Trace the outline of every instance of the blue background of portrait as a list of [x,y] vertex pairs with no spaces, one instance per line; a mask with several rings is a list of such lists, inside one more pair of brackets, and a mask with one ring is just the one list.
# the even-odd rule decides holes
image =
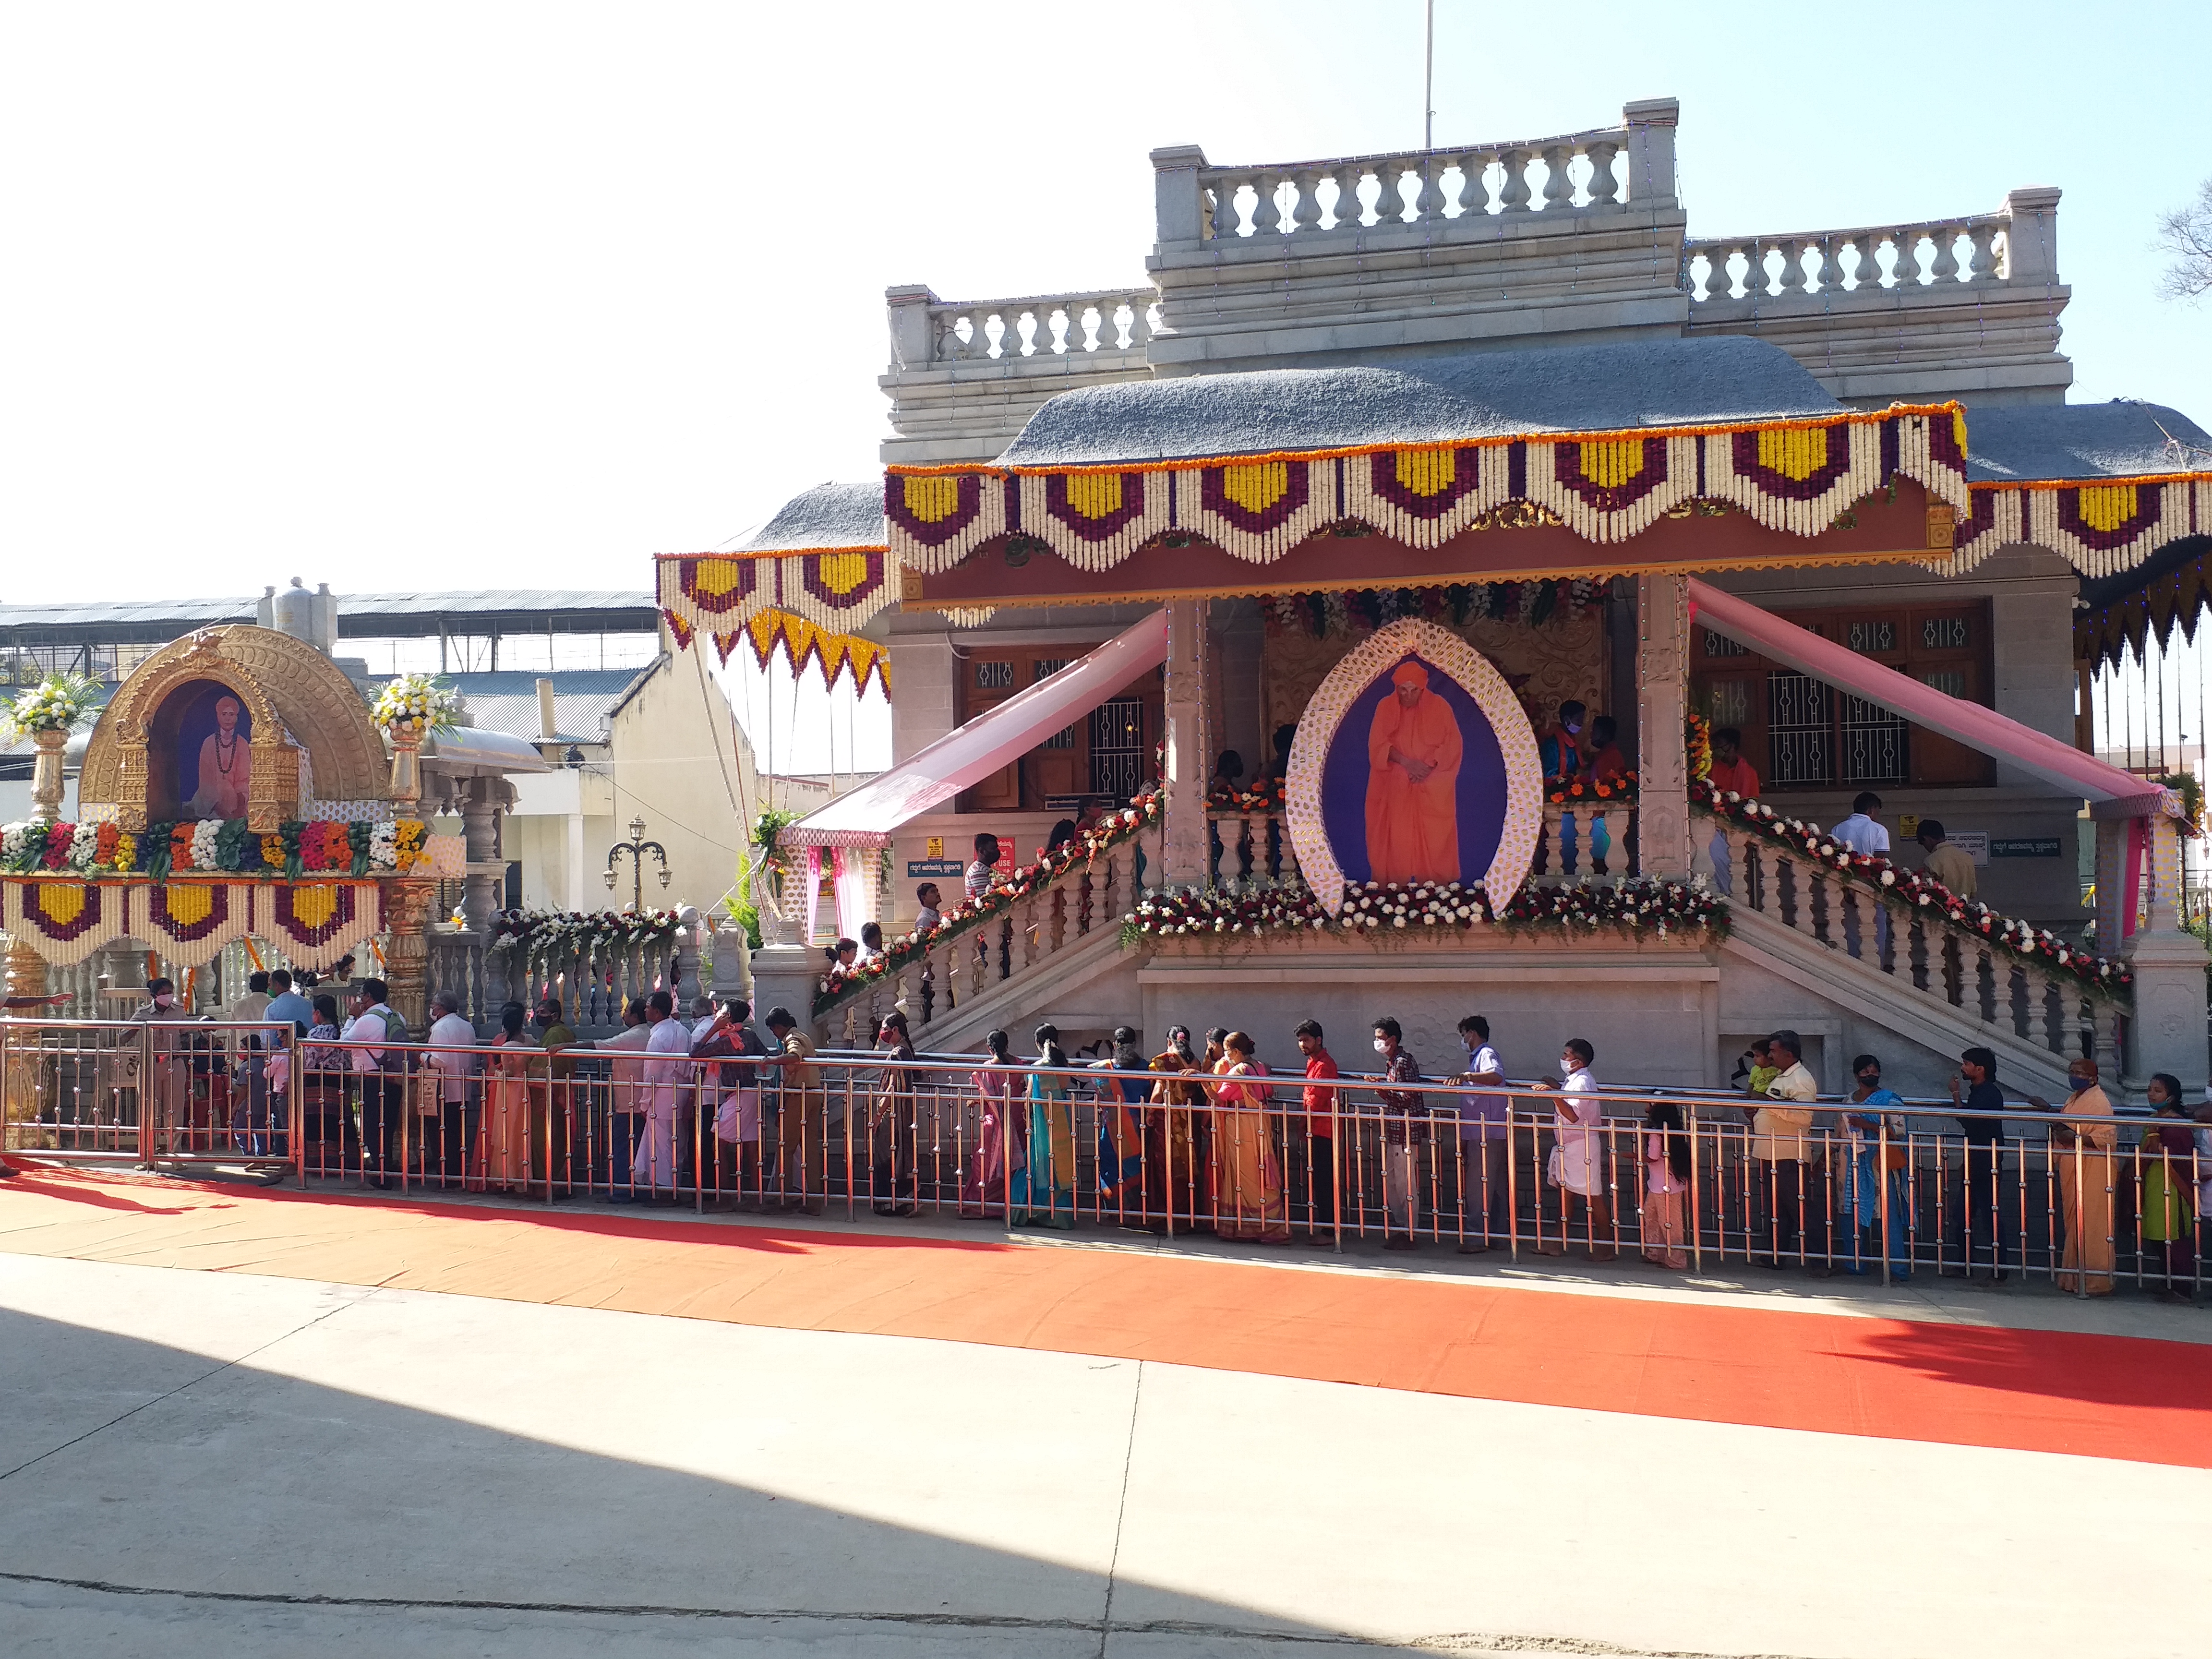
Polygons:
[[1506,769],[1496,734],[1474,698],[1441,668],[1414,653],[1388,664],[1352,703],[1339,726],[1325,757],[1321,791],[1323,825],[1331,849],[1347,882],[1364,883],[1371,878],[1366,844],[1365,806],[1369,778],[1367,740],[1376,708],[1391,690],[1390,676],[1405,661],[1417,662],[1430,673],[1429,691],[1441,696],[1457,718],[1464,750],[1455,793],[1460,864],[1459,880],[1478,882],[1489,869],[1501,839],[1507,800]]

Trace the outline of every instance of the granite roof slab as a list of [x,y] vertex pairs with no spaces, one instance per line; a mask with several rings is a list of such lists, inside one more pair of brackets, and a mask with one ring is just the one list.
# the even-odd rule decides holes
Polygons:
[[2192,421],[2167,406],[2118,398],[2103,404],[1968,408],[1968,475],[1971,483],[2019,483],[2059,480],[2081,480],[2185,472],[2212,472],[2212,438]]
[[1211,374],[1088,387],[1060,393],[1045,404],[999,459],[1003,466],[1040,469],[1199,460],[1219,457],[1477,441],[1522,436],[1818,418],[1844,410],[1803,368],[1779,348],[1750,338],[1725,337],[1448,355],[1370,365]]

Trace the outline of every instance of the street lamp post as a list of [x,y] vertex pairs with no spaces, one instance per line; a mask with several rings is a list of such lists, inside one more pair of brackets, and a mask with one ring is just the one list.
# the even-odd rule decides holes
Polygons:
[[631,819],[629,841],[615,844],[609,852],[605,878],[610,890],[616,887],[620,854],[629,853],[632,863],[634,891],[632,910],[642,912],[642,866],[644,855],[649,853],[659,861],[659,881],[665,890],[672,881],[665,849],[656,842],[644,840],[646,821],[641,817]]

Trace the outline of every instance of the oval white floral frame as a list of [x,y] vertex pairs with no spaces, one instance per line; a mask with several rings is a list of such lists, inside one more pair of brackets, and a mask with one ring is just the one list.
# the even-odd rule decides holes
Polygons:
[[1505,769],[1506,799],[1499,842],[1481,883],[1493,907],[1502,906],[1527,879],[1542,823],[1542,774],[1535,736],[1520,702],[1496,666],[1459,636],[1424,620],[1407,618],[1389,623],[1346,654],[1327,676],[1299,720],[1285,780],[1285,814],[1294,852],[1305,880],[1332,918],[1344,903],[1345,877],[1328,843],[1320,797],[1326,760],[1346,712],[1372,683],[1407,655],[1417,655],[1447,674],[1476,702],[1495,734]]

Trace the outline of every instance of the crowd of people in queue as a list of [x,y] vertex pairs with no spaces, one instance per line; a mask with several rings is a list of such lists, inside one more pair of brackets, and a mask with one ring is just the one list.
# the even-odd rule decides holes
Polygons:
[[[1611,1259],[1631,1207],[1642,1255],[1672,1270],[1688,1267],[1698,1155],[1680,1105],[1654,1098],[1634,1128],[1608,1116],[1589,1040],[1564,1043],[1557,1072],[1516,1086],[1480,1014],[1458,1022],[1465,1066],[1431,1085],[1388,1015],[1372,1022],[1373,1070],[1343,1073],[1312,1019],[1295,1029],[1304,1070],[1293,1081],[1270,1073],[1247,1032],[1173,1026],[1149,1055],[1128,1026],[1113,1031],[1110,1054],[1075,1066],[1052,1024],[1037,1026],[1030,1060],[999,1030],[967,1075],[917,1056],[903,1013],[884,1018],[867,1067],[854,1156],[877,1212],[910,1216],[923,1202],[923,1099],[968,1084],[975,1126],[956,1154],[958,1212],[1043,1228],[1074,1225],[1081,1170],[1097,1188],[1080,1207],[1156,1231],[1205,1227],[1252,1242],[1334,1239],[1343,1204],[1372,1205],[1388,1249],[1448,1235],[1468,1253],[1500,1246],[1532,1214],[1539,1253]],[[696,998],[684,1016],[665,990],[630,1003],[617,1036],[582,1041],[564,1021],[559,1000],[507,1004],[486,1043],[447,991],[430,998],[431,1026],[418,1045],[375,977],[321,989],[279,969],[254,975],[220,1031],[196,1033],[169,981],[155,980],[136,1018],[158,1026],[154,1101],[173,1146],[226,1147],[245,1158],[286,1158],[297,1132],[313,1169],[391,1185],[409,1147],[423,1179],[516,1192],[581,1182],[617,1199],[671,1201],[703,1188],[727,1207],[823,1212],[830,1097],[818,1049],[787,1009],[771,1009],[756,1031],[747,1002]],[[2148,1124],[2123,1126],[2089,1058],[2072,1060],[2066,1099],[2008,1098],[1989,1048],[1961,1054],[1948,1119],[1933,1120],[1884,1085],[1877,1056],[1856,1055],[1847,1097],[1823,1103],[1797,1033],[1779,1030],[1749,1046],[1734,1079],[1746,1096],[1737,1170],[1706,1168],[1708,1186],[1741,1176],[1751,1260],[1766,1267],[1910,1274],[1940,1232],[1949,1271],[2002,1285],[2022,1248],[2014,1222],[2048,1207],[2061,1288],[2097,1297],[2114,1288],[2116,1238],[2132,1224],[2146,1268],[2171,1300],[2193,1295],[2196,1226],[2212,1208],[2212,1097],[2192,1111],[2177,1078],[2152,1078]],[[2025,1201],[2012,1116],[2050,1112],[2047,1206]],[[1534,1192],[1517,1190],[1512,1127],[1547,1131]],[[603,1111],[579,1122],[578,1056],[604,1056]],[[1078,1099],[1097,1109],[1095,1136],[1075,1127]],[[1699,1122],[1725,1120],[1708,1101]]]

